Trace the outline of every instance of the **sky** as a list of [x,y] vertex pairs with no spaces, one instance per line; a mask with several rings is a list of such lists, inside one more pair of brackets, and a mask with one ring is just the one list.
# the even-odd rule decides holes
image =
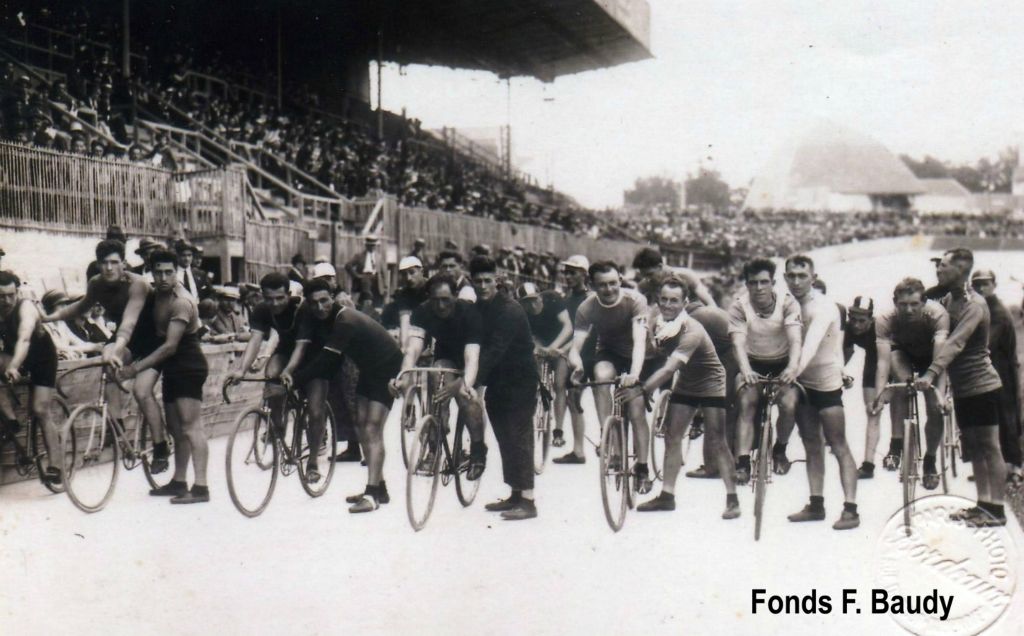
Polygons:
[[726,0],[650,0],[652,59],[560,78],[548,84],[529,78],[513,79],[510,89],[493,74],[435,67],[386,65],[382,74],[383,107],[420,119],[426,128],[513,126],[513,152],[523,169],[594,209],[621,205],[623,192],[640,176],[666,176],[681,180],[702,166],[719,171],[733,187],[746,186],[781,145],[822,118],[872,136],[893,151],[919,157],[927,154],[956,163],[973,161],[1024,141],[1024,82],[1020,81],[1024,56],[1024,2],[786,2],[742,2]]

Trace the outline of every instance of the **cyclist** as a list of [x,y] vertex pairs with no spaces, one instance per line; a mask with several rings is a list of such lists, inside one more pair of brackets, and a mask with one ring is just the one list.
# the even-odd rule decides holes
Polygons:
[[949,314],[951,331],[926,371],[917,381],[918,389],[927,390],[947,371],[952,390],[956,419],[972,461],[977,492],[977,506],[953,513],[950,518],[961,520],[971,527],[1001,526],[1007,524],[1003,504],[1006,476],[1006,466],[1001,453],[999,438],[999,392],[1002,384],[988,354],[990,315],[985,299],[967,286],[974,260],[972,251],[964,248],[956,248],[945,253],[937,267],[939,282],[948,292],[941,302]]
[[519,304],[498,290],[496,263],[489,257],[477,256],[470,263],[470,272],[477,295],[477,307],[481,314],[483,335],[477,384],[486,387],[486,410],[499,446],[504,480],[511,490],[510,498],[487,504],[485,510],[501,511],[503,520],[522,520],[537,517],[537,510],[533,496],[534,482],[533,458],[534,442],[532,418],[536,407],[538,378],[533,352],[534,344],[525,312]]
[[[43,476],[50,483],[59,484],[63,481],[62,466],[54,464],[54,458],[59,456],[58,445],[57,423],[50,421],[50,405],[55,388],[58,359],[57,351],[49,334],[39,322],[39,312],[31,301],[20,297],[19,288],[22,281],[11,271],[0,271],[0,341],[3,351],[0,355],[0,369],[5,381],[12,384],[20,381],[23,373],[29,373],[31,384],[31,401],[29,405],[30,416],[38,420],[51,453],[48,457],[49,466],[45,468]],[[5,428],[16,428],[18,424],[14,410],[7,392],[0,392],[0,414]]]
[[640,397],[671,381],[677,370],[679,375],[671,396],[667,422],[663,489],[657,497],[637,507],[638,511],[675,510],[674,488],[682,462],[682,439],[698,408],[704,415],[707,434],[705,446],[709,446],[727,490],[726,509],[722,516],[725,520],[740,517],[733,466],[733,459],[725,437],[726,405],[726,373],[710,337],[701,324],[687,314],[684,308],[688,294],[687,284],[678,278],[669,276],[662,281],[658,305],[660,312],[653,320],[652,343],[664,363],[640,385],[623,391],[625,398]]
[[462,255],[457,251],[453,249],[445,249],[438,254],[437,261],[437,269],[439,273],[443,273],[454,279],[457,287],[457,298],[461,300],[466,300],[470,302],[475,302],[478,297],[471,281],[465,275],[463,270],[464,262]]
[[[429,299],[414,310],[410,319],[409,337],[402,361],[402,370],[415,367],[429,338],[434,344],[434,367],[463,370],[462,377],[449,379],[441,390],[435,393],[435,398],[443,400],[454,398],[459,410],[459,417],[464,419],[471,438],[470,467],[466,477],[470,480],[477,480],[485,469],[487,448],[484,442],[484,429],[482,404],[472,389],[478,376],[480,349],[482,338],[481,318],[473,303],[455,298],[456,282],[445,274],[436,274],[427,283]],[[392,394],[397,397],[403,394],[413,382],[412,376],[406,373],[400,381],[392,380]]]
[[[847,311],[847,326],[843,338],[843,349],[844,363],[848,363],[852,357],[857,346],[865,352],[862,374],[861,386],[867,417],[864,460],[858,470],[858,479],[873,479],[875,465],[874,460],[880,433],[879,427],[880,414],[873,406],[878,393],[877,388],[877,375],[878,359],[873,299],[865,296],[857,296]],[[844,385],[851,385],[853,378],[844,374]]]
[[[549,364],[553,365],[555,373],[553,392],[553,410],[556,421],[559,413],[564,418],[567,402],[567,382],[569,374],[568,364],[562,351],[572,338],[573,326],[565,301],[557,291],[550,290],[541,292],[533,282],[524,282],[516,290],[516,296],[526,313],[529,321],[535,345],[535,356],[549,360]],[[564,461],[559,463],[584,463],[585,460],[581,453],[579,462],[568,462]]]
[[[341,307],[335,300],[334,290],[328,281],[314,277],[304,284],[304,301],[298,309],[295,347],[279,378],[286,387],[292,387],[294,372],[310,361],[322,350],[330,333],[335,318]],[[318,447],[323,436],[327,413],[328,392],[332,385],[339,386],[343,379],[343,372],[332,375],[314,377],[301,387],[307,401],[308,426],[306,432],[309,449]],[[318,453],[310,452],[307,462],[307,479],[314,483],[320,480]]]
[[845,499],[843,513],[832,527],[837,530],[854,529],[860,524],[856,501],[857,467],[845,437],[845,415],[842,399],[842,336],[840,332],[840,314],[835,303],[811,288],[815,276],[813,260],[801,254],[787,258],[785,265],[785,278],[789,291],[800,304],[803,321],[803,340],[797,368],[798,378],[807,393],[797,408],[797,422],[807,458],[807,474],[810,487],[810,503],[802,510],[788,517],[791,522],[817,521],[825,518],[823,493],[825,464],[824,445],[828,445],[837,459]]
[[[950,317],[939,303],[924,300],[925,288],[920,279],[904,278],[894,289],[894,309],[880,316],[876,322],[876,332],[878,355],[877,378],[891,377],[900,382],[924,373],[932,363],[933,357],[942,347],[949,333]],[[925,396],[926,404],[926,420],[925,429],[926,451],[923,463],[922,486],[929,490],[937,487],[940,481],[936,467],[935,454],[942,438],[944,424],[940,405],[933,392],[927,392]],[[882,462],[886,470],[896,470],[899,466],[903,443],[903,429],[901,424],[907,416],[905,400],[893,400],[890,406],[893,430],[889,452]],[[876,412],[883,402],[889,400],[891,396],[883,395],[876,398]]]
[[[576,313],[572,346],[569,353],[569,363],[573,370],[574,377],[581,378],[584,372],[581,351],[591,331],[597,337],[593,378],[599,382],[607,382],[621,376],[621,388],[629,388],[642,381],[646,350],[647,320],[647,301],[638,291],[622,288],[621,273],[612,261],[599,261],[590,265],[588,272],[592,288],[596,291],[595,295],[583,301]],[[648,494],[652,485],[646,460],[649,450],[649,432],[645,414],[645,402],[641,394],[624,403],[625,411],[632,424],[638,457],[645,461],[638,461],[635,470],[639,494]],[[612,396],[609,387],[603,386],[594,389],[595,404],[599,421],[603,423],[611,412]]]
[[[173,480],[163,487],[150,492],[154,495],[172,495],[171,504],[190,504],[210,501],[207,480],[208,449],[207,437],[201,416],[203,386],[208,374],[208,365],[200,345],[201,324],[195,299],[178,280],[178,257],[171,251],[159,247],[150,254],[150,267],[154,281],[152,296],[153,326],[158,345],[152,353],[120,369],[119,377],[130,379],[149,369],[156,369],[162,377],[162,394],[168,427],[175,439],[174,457],[175,463]],[[195,481],[191,491],[187,489],[186,477],[190,459],[194,470]]]
[[422,262],[416,256],[406,256],[401,259],[398,270],[400,282],[399,289],[394,293],[392,301],[385,305],[382,315],[382,324],[390,330],[398,330],[400,345],[404,348],[407,344],[410,316],[416,308],[428,299],[427,279],[424,275]]
[[[572,464],[585,462],[584,447],[585,425],[582,412],[577,409],[575,400],[566,399],[555,403],[555,418],[552,445],[559,448],[564,445],[563,427],[566,405],[568,407],[573,433],[573,450],[569,453],[553,459],[553,463],[565,463]],[[587,273],[589,266],[589,261],[585,255],[573,255],[561,263],[565,290],[565,307],[573,324],[580,305],[591,293],[587,287]],[[585,368],[593,366],[594,339],[589,339],[583,347],[581,355]],[[571,338],[563,349],[567,353],[571,345]],[[570,390],[566,390],[567,399]]]
[[[729,314],[724,310],[716,306],[708,306],[692,300],[684,307],[687,314],[703,326],[711,339],[716,353],[726,372],[726,414],[724,439],[730,451],[730,456],[735,446],[737,411],[735,404],[737,375],[739,370],[733,350],[733,344],[729,332]],[[688,478],[718,478],[717,457],[712,444],[703,444],[703,463],[698,469],[685,473]]]
[[348,509],[352,514],[375,511],[387,496],[382,483],[382,471],[385,452],[382,431],[393,401],[388,387],[391,379],[397,375],[401,367],[402,352],[386,329],[370,317],[343,304],[336,315],[330,332],[322,349],[304,366],[292,375],[293,382],[302,387],[315,378],[332,378],[341,368],[346,354],[358,368],[359,376],[355,390],[356,404],[356,426],[366,459],[368,472],[367,485],[363,495]]
[[790,463],[786,455],[786,445],[794,427],[797,396],[796,389],[789,386],[796,378],[802,339],[801,307],[789,293],[780,295],[774,291],[776,264],[769,259],[753,259],[744,265],[742,272],[746,293],[738,295],[728,310],[730,325],[729,331],[739,372],[737,384],[738,415],[737,422],[737,484],[746,484],[750,477],[750,452],[753,445],[755,415],[758,408],[759,394],[756,383],[759,376],[779,378],[785,388],[780,389],[779,414],[775,446],[772,450],[774,469],[779,475],[789,472]]
[[[150,282],[142,275],[127,271],[124,242],[108,239],[98,243],[94,252],[101,272],[89,280],[84,297],[44,317],[43,322],[67,320],[86,314],[97,304],[103,307],[106,319],[117,324],[117,330],[103,351],[102,360],[115,368],[122,366],[126,361],[139,360],[151,353],[156,347],[154,331]],[[160,406],[152,393],[160,374],[155,370],[148,370],[137,375],[133,387],[133,393],[144,420],[150,427],[154,441],[152,473],[167,471],[170,453]],[[120,397],[117,390],[110,390],[108,395],[116,418],[120,418]],[[145,238],[144,243],[151,243],[145,250],[150,252],[160,246]]]
[[[237,367],[227,374],[226,381],[232,383],[243,377],[253,364],[265,339],[270,338],[272,332],[277,333],[277,344],[266,364],[264,372],[267,379],[279,379],[295,349],[298,327],[298,314],[301,298],[289,296],[290,282],[288,277],[278,272],[272,272],[262,277],[260,286],[263,299],[252,312],[250,318],[251,337]],[[283,426],[282,420],[285,401],[285,394],[280,388],[268,385],[263,392],[270,407],[272,424],[280,430]]]

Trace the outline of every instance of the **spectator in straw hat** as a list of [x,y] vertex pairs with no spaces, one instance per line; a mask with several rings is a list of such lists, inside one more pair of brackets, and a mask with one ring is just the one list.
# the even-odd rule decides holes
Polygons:
[[149,257],[153,252],[162,247],[160,243],[148,238],[142,238],[135,252],[143,261],[140,265],[130,268],[131,272],[142,276],[146,278],[147,282],[153,283],[152,275],[149,269]]
[[370,294],[374,305],[380,304],[387,293],[388,287],[387,281],[386,258],[380,251],[380,239],[375,235],[367,235],[364,240],[364,250],[356,254],[344,267],[348,275],[349,293],[357,298],[360,294]]
[[250,336],[248,323],[242,310],[240,290],[236,287],[230,286],[219,286],[212,288],[217,305],[217,313],[211,324],[211,330],[217,334],[233,334],[236,341],[248,341]]

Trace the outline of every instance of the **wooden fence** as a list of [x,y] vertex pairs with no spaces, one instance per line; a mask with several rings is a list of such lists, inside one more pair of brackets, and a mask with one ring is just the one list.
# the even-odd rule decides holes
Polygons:
[[313,263],[315,257],[316,237],[311,235],[309,230],[289,225],[285,225],[268,222],[251,221],[246,224],[244,244],[245,277],[248,282],[257,283],[262,276],[273,271],[285,271],[290,265],[292,257],[296,254],[300,254],[305,258],[307,263]]
[[0,142],[0,225],[22,229],[102,236],[109,225],[118,225],[131,236],[171,237],[184,227],[194,237],[221,236],[242,239],[246,217],[252,215],[253,205],[247,191],[244,171],[232,168],[180,173],[175,174],[165,169],[120,161],[109,161]]

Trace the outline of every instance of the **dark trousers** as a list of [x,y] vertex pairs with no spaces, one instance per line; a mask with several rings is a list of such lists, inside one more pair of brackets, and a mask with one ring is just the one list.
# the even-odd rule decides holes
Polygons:
[[502,462],[503,480],[514,490],[531,490],[534,486],[533,454],[534,450],[533,417],[537,400],[537,388],[512,390],[501,387],[488,387],[485,397],[486,411],[499,447]]

